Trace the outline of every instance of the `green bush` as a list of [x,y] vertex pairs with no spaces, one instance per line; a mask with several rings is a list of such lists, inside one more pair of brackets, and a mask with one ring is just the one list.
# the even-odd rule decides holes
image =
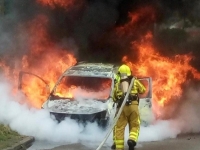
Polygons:
[[14,136],[21,136],[16,132],[11,130],[8,126],[0,125],[0,141],[4,141],[10,139]]

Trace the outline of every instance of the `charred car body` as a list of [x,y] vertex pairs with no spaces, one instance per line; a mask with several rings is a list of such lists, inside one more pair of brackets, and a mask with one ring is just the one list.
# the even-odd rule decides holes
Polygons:
[[[85,123],[88,121],[91,122],[97,122],[100,126],[105,127],[114,116],[116,110],[116,106],[112,98],[114,88],[115,76],[119,67],[112,64],[94,63],[78,63],[71,67],[64,72],[60,77],[56,83],[54,87],[50,93],[47,99],[42,106],[42,108],[48,110],[56,120],[61,121],[68,117],[72,119],[76,119],[78,122]],[[145,125],[149,124],[152,120],[151,98],[152,96],[152,85],[150,76],[145,78],[138,78],[144,84],[147,89],[146,93],[140,96],[140,100],[139,109],[140,107],[141,120]],[[27,73],[33,75],[32,73],[24,72],[20,72],[19,81],[21,87],[22,76]],[[43,79],[36,75],[38,78]]]

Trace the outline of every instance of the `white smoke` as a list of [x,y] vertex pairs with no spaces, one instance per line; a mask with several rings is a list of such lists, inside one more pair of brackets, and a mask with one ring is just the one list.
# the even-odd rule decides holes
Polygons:
[[173,117],[169,120],[159,120],[154,123],[154,124],[147,127],[141,127],[141,133],[140,131],[139,141],[158,141],[170,138],[176,138],[178,134],[192,133],[196,133],[200,132],[200,121],[199,117],[200,111],[200,88],[196,87],[196,89],[192,88],[190,88],[186,91],[184,99],[180,100],[179,105],[176,110]]
[[183,133],[195,133],[200,132],[200,121],[199,117],[200,111],[200,89],[197,85],[195,88],[189,88],[186,94],[186,98],[184,100],[181,104],[179,109],[177,112],[175,119],[174,119],[172,124],[177,128],[180,128],[180,132]]
[[179,133],[179,129],[175,128],[174,129],[172,125],[171,127],[171,120],[158,120],[156,123],[147,127],[141,127],[139,139],[140,142],[153,141],[159,141],[170,138],[175,138]]
[[[74,120],[66,119],[60,123],[58,123],[50,117],[50,114],[45,110],[39,110],[32,108],[28,107],[28,105],[21,103],[25,98],[22,94],[12,95],[12,86],[7,82],[1,78],[0,85],[0,92],[1,96],[0,101],[0,123],[3,124],[8,125],[14,130],[23,135],[32,136],[37,140],[43,140],[51,142],[55,142],[67,144],[79,143],[86,144],[90,143],[94,147],[98,146],[106,135],[107,131],[103,131],[98,127],[96,123],[87,124],[86,128],[78,124]],[[174,119],[162,121],[163,120],[158,120],[153,124],[147,127],[141,127],[139,142],[150,141],[159,141],[165,139],[172,138],[176,138],[178,134],[183,133],[200,132],[200,120],[198,116],[199,112],[200,105],[199,100],[199,90],[194,91],[193,89],[190,89],[188,93],[188,100],[185,100],[181,105]],[[112,140],[112,133],[106,142],[105,145],[111,145],[113,141]],[[128,128],[126,128],[125,135],[125,141],[128,137]]]
[[[56,122],[55,120],[51,118],[49,112],[45,110],[39,110],[32,108],[28,107],[28,105],[24,104],[20,104],[21,98],[25,98],[20,94],[13,96],[11,95],[12,91],[12,87],[8,83],[0,81],[0,91],[1,95],[0,102],[0,123],[11,126],[10,127],[14,130],[23,135],[32,136],[39,140],[44,140],[56,142],[75,143],[86,140],[93,141],[100,141],[104,136],[103,132],[99,129],[95,123],[89,125],[85,128],[77,123],[76,120],[66,119],[60,123]],[[96,138],[92,138],[96,135],[101,135]]]

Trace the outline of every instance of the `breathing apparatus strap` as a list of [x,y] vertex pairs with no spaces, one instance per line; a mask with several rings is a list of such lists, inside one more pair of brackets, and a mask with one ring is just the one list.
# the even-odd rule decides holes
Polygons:
[[125,81],[129,82],[129,78],[124,78],[126,79],[122,79],[121,78],[120,83]]
[[[129,95],[126,101],[126,105],[130,105],[132,102],[133,101],[138,101],[139,104],[139,98],[138,94],[129,94]],[[117,105],[117,108],[121,107],[123,101],[125,96],[123,96],[119,101]]]

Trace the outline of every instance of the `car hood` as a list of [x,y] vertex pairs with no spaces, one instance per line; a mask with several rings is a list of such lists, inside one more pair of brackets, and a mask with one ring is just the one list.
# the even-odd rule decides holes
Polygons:
[[74,114],[91,114],[100,112],[106,110],[108,106],[108,104],[109,103],[95,100],[77,100],[63,99],[59,99],[57,100],[51,100],[44,103],[43,107],[44,109],[48,109],[51,112],[57,113]]

